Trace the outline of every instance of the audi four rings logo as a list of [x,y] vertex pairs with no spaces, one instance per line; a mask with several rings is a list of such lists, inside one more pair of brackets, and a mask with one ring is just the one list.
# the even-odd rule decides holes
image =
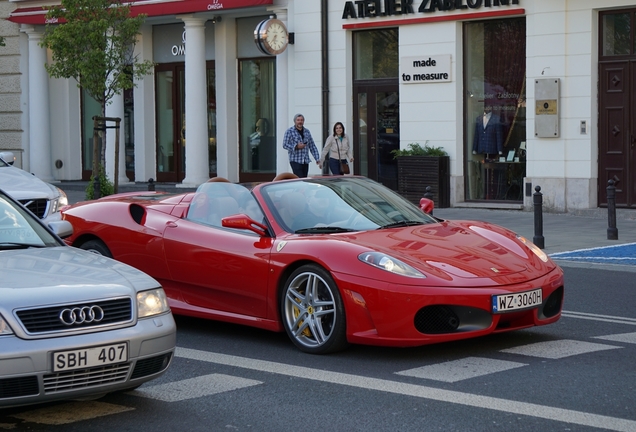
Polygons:
[[86,306],[63,309],[59,314],[59,318],[62,323],[68,326],[76,324],[93,323],[99,323],[104,317],[104,312],[101,307],[94,305],[92,306]]

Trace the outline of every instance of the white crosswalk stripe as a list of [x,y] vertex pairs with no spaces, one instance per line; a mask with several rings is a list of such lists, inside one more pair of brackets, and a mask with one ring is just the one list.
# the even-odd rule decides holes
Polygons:
[[507,414],[515,414],[585,426],[625,432],[636,430],[636,421],[555,407],[522,402],[493,397],[387,380],[310,368],[268,361],[184,348],[178,348],[175,356],[187,359],[276,374],[293,377],[301,377],[308,380],[394,394],[405,395],[418,398],[503,412]]
[[452,383],[467,379],[526,366],[527,364],[515,362],[484,358],[474,357],[468,357],[462,359],[420,367],[395,373],[401,375]]
[[606,350],[623,348],[622,347],[604,344],[600,344],[582,341],[572,340],[556,340],[554,341],[540,342],[502,350],[500,352],[536,357],[551,359],[559,359],[576,355]]
[[262,384],[262,382],[238,377],[221,374],[212,374],[154,386],[142,387],[128,394],[160,400],[166,402],[176,402],[225,392]]
[[617,342],[627,343],[632,344],[636,344],[636,331],[631,333],[627,333],[601,336],[594,337],[595,339],[599,339]]

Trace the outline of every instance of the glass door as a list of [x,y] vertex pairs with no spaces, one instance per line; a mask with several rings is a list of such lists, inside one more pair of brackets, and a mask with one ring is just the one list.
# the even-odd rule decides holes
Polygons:
[[373,179],[392,189],[397,191],[397,164],[391,152],[399,148],[400,144],[399,127],[399,95],[397,85],[369,85],[357,87],[357,94],[356,121],[354,125],[356,148],[356,161],[359,161],[358,171],[363,175]]
[[156,117],[157,131],[156,156],[157,182],[180,182],[185,176],[185,111],[184,64],[165,64],[156,66]]
[[[185,156],[186,140],[185,93],[185,67],[183,63],[160,64],[155,68],[156,84],[156,115],[157,133],[156,156],[157,182],[179,182],[184,179],[186,172]],[[215,176],[217,171],[216,142],[216,101],[214,61],[208,61],[206,65],[208,138],[208,153],[210,177]]]

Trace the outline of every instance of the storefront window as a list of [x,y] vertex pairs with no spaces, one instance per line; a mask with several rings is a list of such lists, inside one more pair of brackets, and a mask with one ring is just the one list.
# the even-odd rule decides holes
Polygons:
[[381,30],[356,32],[354,41],[355,47],[355,80],[390,78],[394,78],[398,76],[399,61],[397,61],[398,49],[398,29],[387,29]]
[[466,180],[465,191],[466,200],[513,201],[523,201],[522,187],[525,174],[526,150],[526,31],[525,18],[466,23],[464,27],[464,63],[465,149],[466,159],[465,176]]
[[125,164],[126,174],[130,181],[134,181],[135,160],[134,149],[134,108],[133,89],[128,89],[123,92],[124,98],[124,119],[122,127],[124,128],[125,152]]
[[240,77],[240,161],[241,173],[274,173],[276,169],[276,135],[275,131],[276,119],[275,115],[276,109],[275,101],[276,97],[275,88],[275,59],[264,58],[263,59],[241,60],[239,73]]
[[209,157],[209,171],[211,177],[217,174],[217,156],[216,133],[217,129],[216,116],[216,102],[215,79],[215,71],[213,62],[208,62],[207,71],[207,90],[208,112],[208,129],[209,151],[208,153]]
[[630,17],[630,13],[618,13],[614,14],[607,14],[602,17],[603,38],[602,42],[603,56],[610,56],[627,55],[631,54],[630,49],[630,38],[631,32]]

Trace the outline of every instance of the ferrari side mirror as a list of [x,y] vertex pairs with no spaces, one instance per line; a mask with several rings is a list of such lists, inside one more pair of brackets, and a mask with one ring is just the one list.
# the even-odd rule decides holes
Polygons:
[[431,200],[427,198],[421,198],[420,201],[420,208],[423,212],[427,214],[432,215],[434,207],[434,202]]

